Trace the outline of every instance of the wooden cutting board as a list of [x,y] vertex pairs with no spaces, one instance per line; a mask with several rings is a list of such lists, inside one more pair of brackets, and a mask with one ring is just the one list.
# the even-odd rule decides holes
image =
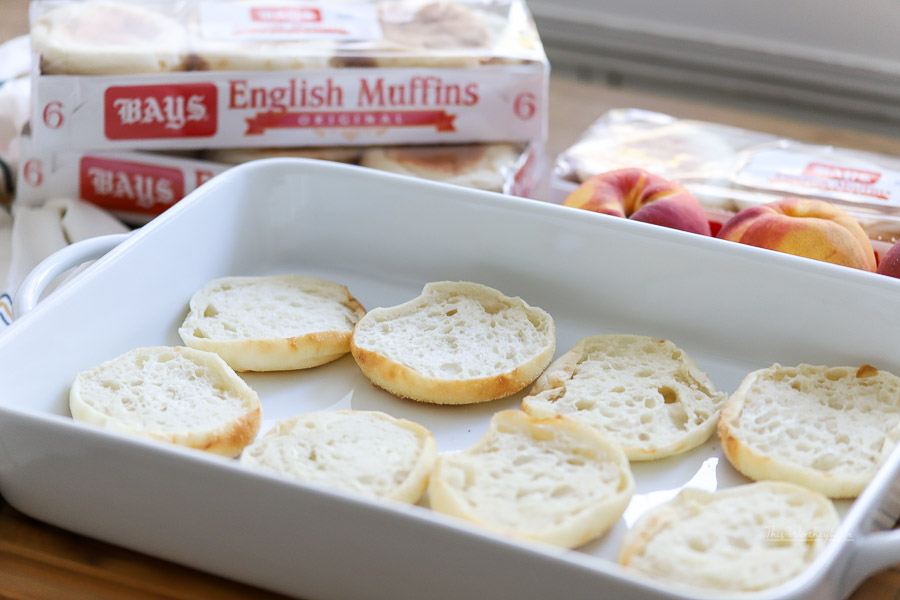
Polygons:
[[25,516],[0,499],[0,598],[17,599],[115,600],[200,599],[233,600],[245,599],[278,600],[284,597],[133,552],[56,528]]
[[[62,530],[27,517],[14,509],[0,498],[0,598],[39,600],[160,600],[164,599],[183,600],[213,599],[220,600],[281,600],[285,597],[140,554]],[[900,599],[900,569],[894,567],[879,574],[864,583],[853,595],[851,600]]]

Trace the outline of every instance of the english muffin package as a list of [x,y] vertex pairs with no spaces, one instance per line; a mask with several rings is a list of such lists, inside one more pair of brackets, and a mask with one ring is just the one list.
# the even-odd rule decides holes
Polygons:
[[550,200],[560,203],[585,180],[594,175],[621,168],[639,167],[680,183],[696,196],[708,213],[714,232],[732,215],[743,208],[772,201],[787,196],[825,200],[841,206],[862,226],[880,250],[900,239],[900,158],[829,146],[808,144],[764,133],[702,121],[679,119],[669,115],[635,109],[616,109],[601,115],[576,142],[557,157],[551,175]]
[[44,149],[174,149],[418,144],[542,140],[546,138],[549,65],[533,21],[523,0],[352,0],[348,2],[289,2],[285,0],[148,0],[139,4],[122,0],[32,0],[31,35],[34,58],[33,136]]
[[351,164],[478,189],[531,198],[540,185],[545,165],[543,145],[537,142],[526,144],[499,143],[369,147],[347,146],[290,148],[228,148],[173,152],[131,151],[70,151],[48,152],[36,146],[31,138],[23,137],[16,198],[16,205],[36,206],[51,198],[78,198],[103,208],[132,226],[144,224],[214,176],[236,165],[253,160],[280,157],[306,158]]
[[166,209],[215,175],[226,170],[227,166],[193,158],[189,155],[128,151],[71,151],[47,152],[37,149],[30,138],[22,137],[22,157],[18,166],[18,181],[14,206],[38,206],[52,198],[77,198],[103,208],[123,221],[135,225],[143,224]]

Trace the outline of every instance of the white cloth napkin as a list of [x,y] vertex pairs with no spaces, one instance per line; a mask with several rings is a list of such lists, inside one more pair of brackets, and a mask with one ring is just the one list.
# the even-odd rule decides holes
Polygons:
[[[12,322],[11,305],[17,289],[32,269],[46,257],[72,243],[100,235],[127,232],[129,228],[97,206],[78,200],[65,198],[51,199],[37,206],[20,206],[13,201],[11,210],[4,207],[16,166],[19,136],[27,119],[30,91],[28,73],[30,62],[30,50],[27,35],[0,45],[0,257],[0,335]],[[56,279],[56,286],[79,270],[74,269]]]
[[19,136],[28,118],[30,95],[30,79],[27,75],[30,63],[30,53],[28,36],[22,36],[0,45],[0,203],[8,203],[12,195],[19,149]]
[[5,210],[0,210],[0,282],[4,282],[0,285],[0,321],[0,336],[12,322],[12,300],[13,294],[10,294],[8,290],[7,277],[11,260],[11,250],[12,216]]
[[17,289],[24,279],[38,263],[48,256],[72,243],[100,235],[128,232],[129,228],[102,209],[86,202],[70,199],[52,199],[37,207],[14,206],[12,214],[0,210],[0,291],[0,334],[11,322],[11,303]]
[[28,35],[22,35],[7,41],[0,45],[0,83],[9,80],[24,76],[29,73],[31,62],[31,55],[30,40]]

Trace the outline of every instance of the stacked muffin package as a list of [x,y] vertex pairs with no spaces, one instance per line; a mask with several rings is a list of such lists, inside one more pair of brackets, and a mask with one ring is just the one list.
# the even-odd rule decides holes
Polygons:
[[48,196],[74,192],[132,221],[148,220],[212,176],[235,164],[259,157],[296,156],[339,161],[528,197],[538,180],[547,125],[548,62],[524,0],[353,0],[346,2],[300,2],[289,0],[150,0],[136,4],[122,0],[32,0],[31,35],[34,57],[31,133],[20,164],[19,202],[40,202]]

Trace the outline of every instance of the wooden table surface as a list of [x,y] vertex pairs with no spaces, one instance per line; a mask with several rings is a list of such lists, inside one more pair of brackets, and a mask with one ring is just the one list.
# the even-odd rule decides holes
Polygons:
[[[41,523],[18,512],[0,499],[0,598],[90,600],[129,598],[142,599],[182,599],[213,598],[224,600],[246,599],[275,600],[280,596],[100,542]],[[821,123],[814,119],[798,120],[766,112],[731,108],[724,103],[715,101],[705,102],[655,91],[627,89],[580,81],[562,76],[553,76],[550,88],[550,135],[547,152],[553,157],[573,142],[589,123],[611,108],[633,107],[659,111],[685,118],[696,118],[760,130],[810,142],[896,154],[900,154],[900,139]],[[853,600],[900,598],[900,570],[892,568],[869,579],[852,596]],[[0,0],[0,42],[27,32],[27,0]]]

